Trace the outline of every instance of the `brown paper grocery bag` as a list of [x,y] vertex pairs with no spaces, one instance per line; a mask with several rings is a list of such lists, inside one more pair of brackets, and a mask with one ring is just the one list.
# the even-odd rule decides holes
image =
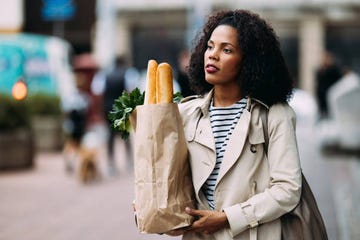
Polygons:
[[192,222],[193,218],[184,212],[186,206],[194,207],[193,186],[191,180],[190,166],[187,157],[188,153],[187,150],[183,127],[177,104],[175,103],[164,103],[162,104],[155,104],[138,106],[134,114],[136,121],[134,139],[135,198],[138,228],[141,233],[164,233],[179,228],[189,226]]

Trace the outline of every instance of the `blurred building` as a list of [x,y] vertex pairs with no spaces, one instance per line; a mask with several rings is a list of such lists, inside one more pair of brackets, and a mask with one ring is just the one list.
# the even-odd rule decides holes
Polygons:
[[196,33],[203,23],[204,16],[215,10],[240,8],[254,10],[271,22],[280,38],[282,49],[292,74],[295,78],[299,87],[311,93],[314,91],[314,72],[320,61],[321,54],[324,49],[329,49],[342,60],[350,64],[356,70],[360,71],[360,8],[360,0],[247,0],[169,0],[134,0],[130,1],[112,0],[102,0],[97,2],[97,17],[95,34],[94,51],[101,64],[105,65],[112,61],[115,55],[125,55],[130,57],[135,67],[142,69],[146,67],[147,60],[153,58],[176,65],[177,52],[184,47],[189,46]]
[[47,35],[52,35],[63,38],[72,44],[74,54],[79,54],[92,51],[93,28],[96,16],[95,8],[96,4],[96,0],[33,0],[29,1],[23,0],[24,23],[21,31]]
[[1,7],[0,10],[0,33],[16,33],[23,32],[36,34],[56,36],[64,39],[71,43],[73,50],[75,54],[92,51],[93,28],[95,23],[96,13],[95,8],[96,4],[96,0],[59,0],[55,1],[51,0],[33,0],[29,1],[21,0],[14,0],[10,1],[4,0],[0,0]]
[[[18,32],[23,31],[51,35],[60,35],[72,44],[76,54],[89,51],[93,52],[101,67],[109,67],[118,55],[127,56],[133,66],[139,69],[144,69],[148,59],[153,58],[159,61],[166,61],[175,67],[177,54],[185,47],[191,47],[191,42],[203,23],[205,16],[215,10],[240,8],[253,10],[271,22],[279,36],[283,52],[292,74],[296,78],[297,86],[313,94],[315,86],[314,72],[320,61],[321,55],[324,49],[330,50],[343,62],[352,67],[356,71],[360,73],[360,0],[216,0],[134,0],[130,1],[116,0],[34,0],[30,1],[18,0],[9,1],[0,0],[1,6],[7,6],[0,9],[0,32]],[[73,10],[73,15],[63,21],[51,21],[44,19],[43,13],[45,5],[49,3],[68,3],[64,9]],[[67,9],[69,4],[74,8]],[[54,10],[63,10],[60,7]]]

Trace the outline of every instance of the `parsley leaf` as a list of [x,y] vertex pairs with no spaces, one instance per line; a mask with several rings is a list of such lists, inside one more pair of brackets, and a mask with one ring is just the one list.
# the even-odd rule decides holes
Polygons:
[[137,105],[142,105],[144,102],[144,92],[142,92],[137,88],[130,92],[123,91],[121,95],[114,102],[113,106],[112,111],[109,112],[108,116],[112,123],[112,128],[120,133],[121,138],[125,140],[128,139],[131,128],[130,120],[129,119],[130,115]]

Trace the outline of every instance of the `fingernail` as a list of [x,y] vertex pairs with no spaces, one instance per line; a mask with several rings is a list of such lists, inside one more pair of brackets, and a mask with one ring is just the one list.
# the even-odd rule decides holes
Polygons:
[[191,208],[190,207],[186,207],[185,210],[188,214],[189,213],[191,212]]

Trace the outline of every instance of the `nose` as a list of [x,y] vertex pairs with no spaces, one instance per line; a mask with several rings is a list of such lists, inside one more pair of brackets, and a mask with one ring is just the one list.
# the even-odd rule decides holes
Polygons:
[[213,50],[209,52],[209,59],[216,60],[220,59],[219,58],[218,51],[214,48]]

